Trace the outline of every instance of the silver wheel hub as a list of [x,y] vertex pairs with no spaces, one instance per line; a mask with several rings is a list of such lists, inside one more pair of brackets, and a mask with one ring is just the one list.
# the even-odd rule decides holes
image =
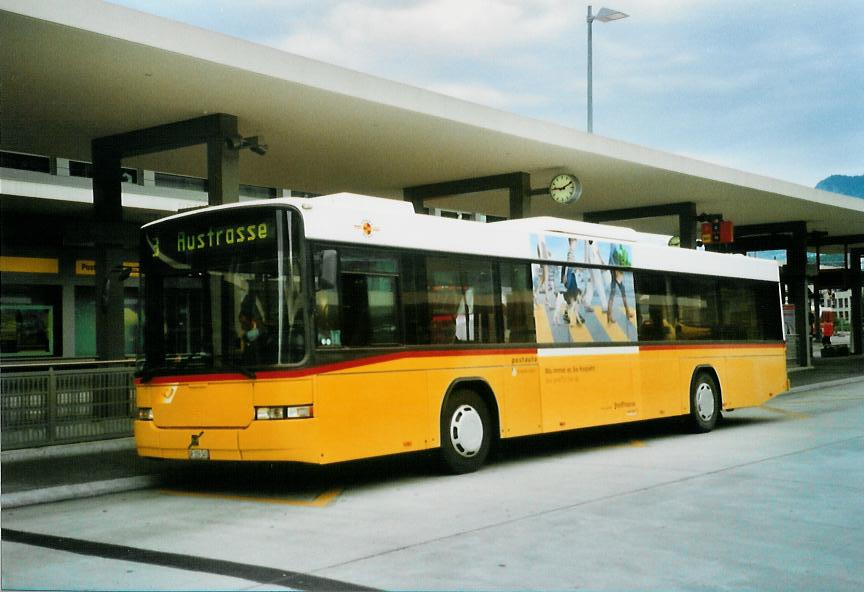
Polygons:
[[466,458],[472,457],[478,453],[482,445],[483,437],[483,423],[479,414],[471,405],[463,404],[456,409],[451,418],[449,429],[450,439],[454,449],[462,456]]
[[697,415],[704,421],[710,421],[715,412],[715,400],[712,388],[706,383],[700,383],[696,390],[695,400]]

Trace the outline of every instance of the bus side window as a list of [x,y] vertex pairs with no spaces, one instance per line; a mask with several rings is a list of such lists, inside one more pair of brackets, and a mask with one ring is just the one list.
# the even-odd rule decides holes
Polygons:
[[380,345],[394,345],[400,342],[398,318],[397,278],[393,276],[344,273],[341,279],[342,296],[343,300],[342,311],[342,342],[344,346],[353,347]]
[[394,256],[369,249],[344,248],[339,250],[337,263],[333,262],[334,249],[321,249],[315,253],[316,289],[316,330],[318,347],[356,347],[394,345],[402,342],[399,319],[398,266]]
[[719,284],[717,278],[709,277],[685,275],[672,276],[672,288],[675,295],[676,318],[674,324],[678,340],[699,341],[719,339]]
[[531,272],[530,265],[524,263],[502,262],[500,266],[501,286],[501,299],[504,321],[504,329],[503,342],[508,343],[535,343],[536,339]]
[[[320,249],[315,252],[314,260],[315,266],[315,305],[316,347],[337,347],[342,345],[341,334],[340,301],[336,278],[335,276],[336,270],[331,270],[332,266],[338,269],[338,253],[332,249]],[[326,276],[332,276],[332,280]]]
[[776,285],[770,282],[762,282],[754,280],[741,280],[736,282],[722,282],[720,286],[721,338],[731,340],[782,340],[782,328],[776,304]]
[[635,279],[636,285],[638,320],[638,334],[640,340],[651,341],[677,340],[676,330],[673,322],[675,317],[674,308],[675,299],[671,291],[670,278],[664,274],[643,271],[637,273]]
[[487,262],[470,259],[439,257],[430,257],[426,260],[428,296],[428,316],[430,342],[434,344],[461,343],[493,343],[497,341],[497,325],[495,316],[494,279],[492,265]]

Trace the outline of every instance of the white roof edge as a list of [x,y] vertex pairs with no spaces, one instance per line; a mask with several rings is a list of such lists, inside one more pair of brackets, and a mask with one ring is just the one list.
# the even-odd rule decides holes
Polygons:
[[[779,268],[776,262],[754,258],[668,247],[653,240],[664,237],[634,231],[630,229],[547,217],[529,218],[487,224],[415,213],[410,202],[346,193],[341,193],[313,198],[290,197],[226,204],[212,208],[220,210],[245,207],[289,205],[298,209],[304,217],[307,236],[312,239],[373,246],[383,246],[528,260],[535,259],[531,250],[530,235],[547,232],[551,225],[558,232],[575,235],[581,239],[631,243],[638,252],[633,267],[663,270],[671,262],[685,273],[710,274],[716,271],[736,277],[777,281]],[[161,220],[179,219],[196,214],[198,209],[173,215]],[[366,236],[361,230],[367,221],[373,231]],[[159,221],[143,225],[144,229]]]
[[793,183],[591,134],[557,124],[522,116],[322,62],[251,42],[97,0],[78,0],[75,10],[58,10],[58,4],[50,0],[0,0],[0,9],[114,38],[139,44],[355,98],[457,122],[506,134],[641,165],[786,196],[816,203],[864,212],[864,200],[811,188]]
[[325,207],[338,207],[344,209],[367,211],[377,214],[385,213],[393,215],[401,215],[406,216],[415,214],[414,208],[411,202],[401,200],[369,196],[347,192],[338,193],[311,198],[303,198],[314,204],[316,208]]
[[608,239],[621,241],[634,242],[640,239],[640,233],[630,228],[606,225],[546,216],[533,217],[495,222],[493,224],[500,227],[538,233],[555,233],[576,234],[594,237],[601,239]]
[[270,199],[254,200],[223,204],[211,207],[206,204],[195,206],[187,210],[163,217],[145,224],[141,226],[141,229],[170,220],[180,219],[187,216],[196,215],[203,209],[207,207],[210,211],[259,206],[288,205],[299,205],[298,203],[302,198],[274,198]]

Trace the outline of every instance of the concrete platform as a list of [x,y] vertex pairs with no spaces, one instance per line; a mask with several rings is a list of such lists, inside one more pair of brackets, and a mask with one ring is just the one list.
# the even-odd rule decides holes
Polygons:
[[[864,493],[864,381],[861,376],[838,378],[832,367],[822,383],[801,384],[763,407],[732,412],[713,433],[686,436],[669,420],[510,441],[487,468],[468,476],[440,477],[423,455],[374,460],[321,469],[288,465],[184,465],[181,471],[111,473],[105,481],[144,476],[156,481],[139,489],[32,505],[7,506],[4,475],[2,589],[360,589],[496,590],[557,589],[861,590],[864,585],[859,559],[864,553],[864,525],[859,506]],[[122,450],[104,452],[114,466],[124,465]],[[51,457],[60,468],[83,456]]]

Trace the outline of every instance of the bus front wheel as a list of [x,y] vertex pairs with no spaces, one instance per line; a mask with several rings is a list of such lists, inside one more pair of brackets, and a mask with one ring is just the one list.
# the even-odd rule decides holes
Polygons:
[[694,432],[703,433],[711,431],[717,424],[721,411],[721,402],[719,388],[713,376],[706,372],[699,372],[691,383],[690,404],[690,426]]
[[475,471],[483,465],[491,447],[492,424],[487,406],[480,396],[471,390],[461,389],[451,394],[448,398],[442,411],[440,431],[441,445],[441,458],[444,470],[452,473],[461,474]]

